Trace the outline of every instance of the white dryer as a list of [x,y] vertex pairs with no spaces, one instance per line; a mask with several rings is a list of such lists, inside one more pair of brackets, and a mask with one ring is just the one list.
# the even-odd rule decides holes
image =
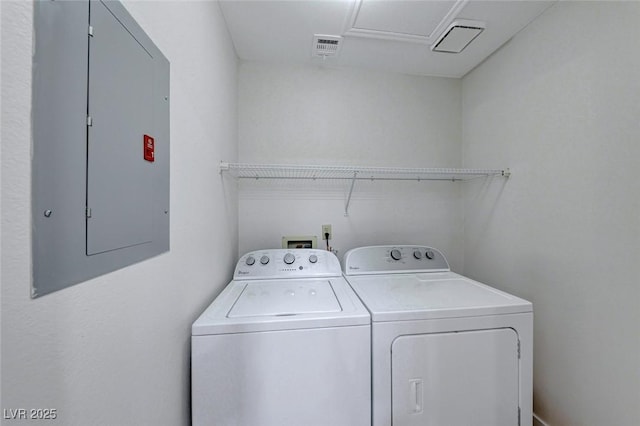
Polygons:
[[450,271],[448,262],[438,250],[424,246],[376,246],[353,249],[345,254],[343,265],[344,276],[370,311],[372,323],[372,425],[377,426],[401,425],[406,426],[530,426],[532,422],[532,342],[533,316],[531,303]]
[[298,250],[275,249],[251,252],[241,257],[236,266],[234,279],[192,325],[192,425],[249,426],[371,426],[370,316],[343,277],[339,262],[335,255],[327,251],[302,249]]

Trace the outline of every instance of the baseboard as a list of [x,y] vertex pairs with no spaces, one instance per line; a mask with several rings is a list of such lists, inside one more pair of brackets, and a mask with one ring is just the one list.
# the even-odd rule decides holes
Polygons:
[[533,426],[551,426],[545,422],[539,417],[534,413],[533,416]]

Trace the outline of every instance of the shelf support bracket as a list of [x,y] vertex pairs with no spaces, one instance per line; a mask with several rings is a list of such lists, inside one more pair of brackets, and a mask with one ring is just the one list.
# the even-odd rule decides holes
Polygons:
[[346,202],[344,216],[347,217],[349,216],[348,211],[349,206],[354,187],[357,175],[357,171],[354,171],[353,176],[351,183],[349,193]]

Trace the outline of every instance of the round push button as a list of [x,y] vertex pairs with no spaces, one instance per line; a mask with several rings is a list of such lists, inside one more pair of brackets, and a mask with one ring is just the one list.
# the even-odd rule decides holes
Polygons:
[[265,265],[269,263],[269,259],[270,260],[268,256],[264,255],[260,258],[260,260],[261,264]]
[[247,257],[245,262],[246,264],[246,265],[250,266],[254,265],[255,261],[255,258],[252,256],[248,256],[250,257]]

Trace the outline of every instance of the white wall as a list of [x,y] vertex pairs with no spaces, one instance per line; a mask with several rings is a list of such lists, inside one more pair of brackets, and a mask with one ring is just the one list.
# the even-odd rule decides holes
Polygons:
[[[459,167],[461,162],[461,118],[460,81],[455,79],[420,77],[366,71],[296,66],[280,66],[242,62],[239,76],[239,160],[250,163],[352,165],[410,167]],[[345,199],[348,192],[348,183],[248,181],[241,184],[239,208],[240,254],[251,250],[280,246],[282,235],[321,235],[321,224],[332,224],[334,237],[331,243],[340,256],[349,249],[360,245],[405,243],[430,244],[443,250],[454,267],[461,267],[462,203],[458,184],[447,182],[357,182],[348,216],[344,216]]]
[[237,159],[237,60],[216,2],[126,2],[126,6],[171,62],[171,252],[35,300],[30,299],[30,137],[31,67],[33,2],[2,2],[2,386],[2,408],[57,408],[58,419],[46,423],[66,425],[190,425],[190,324],[229,280],[237,255],[237,197],[233,186],[223,186],[216,166],[221,159]]
[[636,425],[640,416],[640,198],[637,174],[640,164],[640,26],[640,2],[558,2],[521,34],[463,79],[464,166],[469,167],[511,167],[513,174],[507,183],[495,182],[468,188],[465,217],[464,273],[532,300],[535,314],[534,411],[550,425]]

